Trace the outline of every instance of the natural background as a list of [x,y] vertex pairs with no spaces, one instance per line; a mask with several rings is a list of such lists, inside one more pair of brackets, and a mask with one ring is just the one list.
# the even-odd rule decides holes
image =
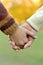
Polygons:
[[[38,38],[33,42],[31,47],[23,50],[21,50],[18,52],[16,52],[13,50],[12,49],[9,42],[8,41],[8,36],[4,35],[1,31],[0,34],[0,65],[43,65],[43,26],[41,29],[37,34]],[[31,15],[35,13],[37,9],[43,5],[43,0],[2,0],[3,3],[6,7],[10,14],[14,15],[13,16],[19,23],[20,24],[24,23],[26,19],[30,17]]]

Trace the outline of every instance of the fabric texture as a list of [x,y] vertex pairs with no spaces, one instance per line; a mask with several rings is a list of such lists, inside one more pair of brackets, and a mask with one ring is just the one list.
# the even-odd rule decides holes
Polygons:
[[7,34],[11,35],[18,27],[17,21],[16,23],[14,19],[11,15],[10,15],[2,3],[0,1],[0,30],[6,34],[9,35]]
[[43,5],[40,9],[39,7],[39,11],[38,9],[37,12],[32,16],[28,19],[27,20],[27,21],[34,29],[38,31],[39,30],[42,25],[43,27]]

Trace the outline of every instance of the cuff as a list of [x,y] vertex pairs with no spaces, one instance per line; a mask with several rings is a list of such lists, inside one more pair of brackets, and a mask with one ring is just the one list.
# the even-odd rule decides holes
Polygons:
[[6,34],[7,35],[11,35],[15,30],[16,32],[16,30],[18,27],[18,25],[12,17],[11,16],[10,20],[6,20],[8,21],[3,25],[0,27],[0,30]]
[[18,28],[18,24],[16,23],[14,19],[7,11],[3,4],[0,2],[0,30],[5,33],[5,34],[10,35]]
[[40,26],[43,26],[43,5],[40,9],[39,7],[39,10],[32,16],[28,19],[27,20],[27,21],[36,31],[40,31],[38,30],[42,27]]

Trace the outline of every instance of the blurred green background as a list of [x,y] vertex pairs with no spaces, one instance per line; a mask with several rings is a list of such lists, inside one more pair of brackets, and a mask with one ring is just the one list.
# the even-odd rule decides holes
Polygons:
[[21,50],[18,52],[16,52],[13,50],[12,49],[9,42],[8,41],[8,37],[1,32],[0,33],[0,65],[43,65],[43,32],[38,32],[37,37],[38,35],[38,39],[37,39],[33,42],[31,47],[27,49]]
[[[31,47],[23,50],[21,50],[18,52],[16,52],[13,50],[12,49],[9,42],[8,41],[8,37],[1,32],[0,33],[0,65],[43,65],[43,32],[38,32],[37,37],[38,35],[38,39],[37,39],[33,42]],[[17,3],[21,0],[7,0],[2,0],[4,5],[5,5],[6,9],[7,7],[9,11],[13,16],[13,17],[17,19],[20,24],[22,24],[24,21],[25,23],[24,19],[26,19],[30,17],[34,12],[35,14],[35,12],[37,9],[38,8],[43,5],[43,0],[22,0],[23,1],[22,5],[21,3],[19,7],[18,5],[20,4],[17,4],[15,5],[14,3],[16,1],[19,1]],[[23,19],[23,20],[22,22],[21,19]],[[43,29],[43,28],[41,29],[42,31]],[[14,2],[11,2],[13,1],[14,1]],[[25,6],[24,4],[25,2]],[[14,12],[15,12],[15,13],[14,14]],[[19,19],[20,19],[21,20],[19,20]],[[20,21],[21,21],[21,22],[20,23]]]

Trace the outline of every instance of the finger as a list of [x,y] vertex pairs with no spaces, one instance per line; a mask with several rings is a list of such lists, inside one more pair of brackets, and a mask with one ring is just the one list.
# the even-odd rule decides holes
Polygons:
[[30,47],[32,41],[30,41],[23,47],[26,48]]
[[9,41],[12,46],[15,46],[15,42],[11,41]]
[[11,36],[9,36],[10,41],[11,45],[15,45],[15,42]]
[[[19,50],[20,48],[19,47],[15,45],[15,43],[11,37],[9,38],[11,38],[10,43],[13,49],[15,50]],[[11,40],[12,40],[12,41],[11,42]]]
[[16,51],[21,49],[19,47],[15,45],[16,46],[12,46],[12,49]]
[[30,47],[34,39],[31,37],[29,37],[29,40],[27,44],[25,44],[24,48],[26,48]]
[[24,30],[27,34],[28,35],[35,39],[38,37],[34,35],[35,34],[30,31],[24,28],[23,27]]
[[11,42],[12,46],[12,48],[19,49],[21,49],[19,47],[14,44],[14,42]]

